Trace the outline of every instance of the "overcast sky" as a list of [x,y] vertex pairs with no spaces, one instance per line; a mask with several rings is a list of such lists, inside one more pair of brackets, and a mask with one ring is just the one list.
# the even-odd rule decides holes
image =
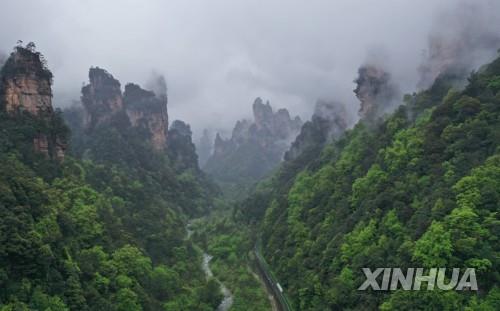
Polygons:
[[[304,119],[309,118],[318,97],[345,102],[354,112],[359,108],[353,92],[358,67],[369,59],[375,58],[383,62],[404,91],[413,91],[418,80],[417,71],[431,31],[439,21],[440,14],[453,11],[459,0],[304,0],[300,1],[290,0],[197,0],[2,0],[0,7],[0,50],[10,51],[18,39],[35,42],[39,50],[44,53],[54,74],[55,103],[60,106],[78,98],[82,83],[87,81],[88,67],[95,66],[105,68],[124,84],[134,82],[144,85],[153,72],[165,75],[168,86],[170,119],[183,119],[190,123],[196,132],[205,127],[232,127],[237,119],[250,116],[252,101],[258,96],[268,99],[275,108],[286,107],[294,114],[300,114]],[[479,3],[491,12],[491,6],[499,6],[492,0],[470,0],[464,2]]]

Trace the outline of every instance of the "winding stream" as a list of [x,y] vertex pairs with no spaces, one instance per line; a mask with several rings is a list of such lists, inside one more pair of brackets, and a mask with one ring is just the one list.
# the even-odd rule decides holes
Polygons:
[[[216,310],[219,311],[225,311],[229,310],[233,303],[234,298],[231,292],[230,291],[223,283],[216,279],[220,286],[221,291],[224,297],[224,298],[217,308]],[[213,273],[210,268],[209,265],[210,262],[213,257],[210,255],[204,252],[203,254],[203,258],[202,267],[204,271],[207,278],[211,278],[213,277]]]
[[[221,292],[222,292],[224,298],[217,308],[216,311],[228,311],[232,305],[234,298],[232,294],[228,288],[221,282],[216,278],[214,279],[219,283]],[[213,273],[210,268],[209,264],[213,257],[207,253],[203,252],[202,268],[205,274],[207,279],[214,278]],[[187,237],[189,239],[194,231],[191,228],[191,222],[186,225]]]

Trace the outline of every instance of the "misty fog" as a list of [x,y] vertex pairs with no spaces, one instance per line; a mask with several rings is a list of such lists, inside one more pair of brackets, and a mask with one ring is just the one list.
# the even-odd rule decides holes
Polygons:
[[[18,40],[33,41],[45,56],[54,75],[54,104],[60,107],[79,99],[82,83],[87,80],[89,66],[98,66],[109,71],[124,85],[130,81],[148,87],[155,76],[164,75],[168,88],[170,120],[181,119],[191,124],[196,137],[206,128],[230,129],[237,120],[251,115],[251,105],[257,96],[268,99],[275,108],[287,107],[292,115],[298,114],[305,120],[310,118],[316,101],[320,98],[344,103],[351,114],[356,115],[360,105],[353,92],[358,68],[367,63],[376,63],[387,71],[402,92],[413,92],[420,86],[427,86],[443,66],[449,66],[466,58],[473,60],[464,65],[468,71],[496,54],[500,22],[492,16],[500,7],[499,1],[478,0],[368,1],[355,0],[319,1],[201,0],[149,1],[130,0],[110,1],[44,0],[38,1],[8,0],[3,2],[0,17],[0,58],[11,50]],[[470,19],[470,14],[479,10],[484,18],[480,21]],[[495,44],[481,45],[483,39]]]

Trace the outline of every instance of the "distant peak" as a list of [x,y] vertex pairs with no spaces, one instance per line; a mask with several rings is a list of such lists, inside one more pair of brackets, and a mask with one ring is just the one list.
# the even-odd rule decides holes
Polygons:
[[180,135],[187,136],[191,136],[192,134],[191,128],[190,125],[183,121],[179,120],[174,120],[170,128],[171,132],[173,130],[177,131]]
[[273,115],[273,111],[271,106],[268,101],[265,105],[260,97],[259,97],[254,101],[253,108],[253,113],[255,122],[259,128],[270,122],[272,122]]
[[365,64],[358,69],[358,78],[354,81],[358,87],[353,91],[361,103],[359,114],[362,119],[369,120],[373,120],[379,117],[392,108],[394,101],[400,96],[398,87],[392,82],[390,73],[389,73],[380,66],[371,64]]

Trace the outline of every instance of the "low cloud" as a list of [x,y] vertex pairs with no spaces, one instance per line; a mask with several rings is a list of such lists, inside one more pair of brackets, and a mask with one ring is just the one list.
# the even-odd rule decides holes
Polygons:
[[[402,92],[413,92],[422,76],[417,69],[422,63],[423,50],[433,51],[427,48],[430,34],[439,30],[444,38],[449,38],[448,32],[454,33],[455,24],[439,25],[442,14],[462,20],[481,31],[500,10],[498,1],[480,0],[407,1],[393,0],[380,1],[346,0],[333,1],[321,0],[304,1],[252,0],[197,0],[147,1],[131,0],[89,1],[69,0],[5,0],[0,5],[0,50],[10,50],[19,39],[36,42],[39,50],[44,53],[54,74],[55,103],[60,106],[68,105],[74,99],[78,99],[82,82],[87,80],[88,67],[95,66],[105,68],[121,81],[124,86],[128,81],[147,86],[152,71],[164,76],[168,87],[170,120],[181,119],[190,123],[195,134],[201,134],[203,128],[231,128],[236,120],[251,116],[251,104],[256,97],[268,98],[275,107],[287,107],[292,115],[299,114],[305,120],[310,118],[318,97],[344,103],[348,111],[356,113],[359,109],[359,102],[352,91],[358,69],[369,58],[372,51],[383,51],[383,67],[397,83]],[[471,12],[471,18],[458,14],[465,4],[480,8]],[[479,42],[472,40],[466,46],[490,42],[485,36]],[[472,56],[484,60],[485,56],[479,51]],[[425,57],[424,63],[434,63],[433,57]]]

